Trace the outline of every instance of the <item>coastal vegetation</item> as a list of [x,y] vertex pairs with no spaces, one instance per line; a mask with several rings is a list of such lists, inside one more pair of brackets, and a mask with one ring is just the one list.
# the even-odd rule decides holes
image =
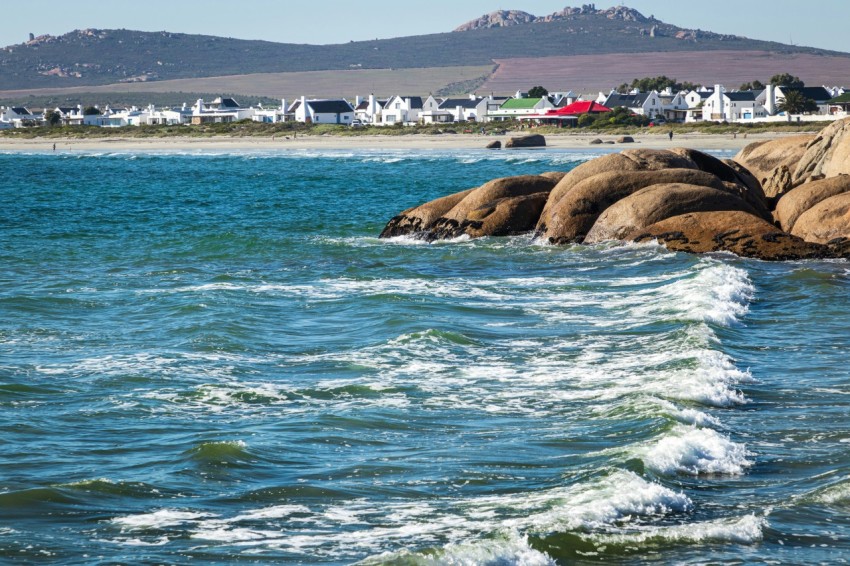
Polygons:
[[822,128],[822,124],[806,122],[739,124],[707,123],[672,124],[656,125],[639,116],[625,117],[620,110],[612,119],[609,114],[583,123],[580,119],[578,128],[561,128],[554,126],[537,126],[531,129],[517,121],[478,123],[473,122],[389,127],[366,126],[359,128],[328,124],[306,124],[298,122],[264,123],[247,120],[229,123],[194,125],[150,125],[109,128],[58,125],[0,130],[0,139],[66,138],[70,139],[191,137],[196,138],[230,137],[313,136],[404,136],[427,135],[485,135],[492,136],[531,131],[547,135],[634,135],[638,134],[661,135],[694,133],[734,135],[738,134],[774,132],[814,132]]

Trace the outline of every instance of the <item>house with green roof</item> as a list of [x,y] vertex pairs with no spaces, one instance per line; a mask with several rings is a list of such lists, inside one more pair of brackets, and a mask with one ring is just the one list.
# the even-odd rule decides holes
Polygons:
[[548,110],[555,108],[554,104],[546,97],[541,98],[512,98],[507,100],[500,106],[498,110],[488,114],[491,120],[499,120],[520,119],[526,116],[535,115],[544,113]]
[[829,106],[829,113],[834,114],[837,112],[846,112],[850,111],[850,92],[846,92],[838,96],[830,99],[826,102]]

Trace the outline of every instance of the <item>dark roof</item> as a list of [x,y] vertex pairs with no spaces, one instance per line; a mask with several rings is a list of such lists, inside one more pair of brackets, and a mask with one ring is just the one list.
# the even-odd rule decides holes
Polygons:
[[78,110],[76,107],[58,107],[57,109],[60,113],[65,114],[73,113],[74,112]]
[[210,106],[217,105],[219,109],[228,108],[232,108],[234,109],[241,108],[239,104],[232,98],[218,98],[209,104]]
[[821,86],[817,87],[802,87],[804,88],[787,87],[783,86],[782,88],[784,92],[793,91],[799,91],[806,98],[813,99],[811,100],[822,102],[826,101],[832,98],[831,93]]
[[481,101],[481,99],[473,100],[467,97],[468,98],[456,98],[454,99],[450,98],[443,101],[439,106],[440,109],[453,109],[459,106],[468,109],[476,108]]
[[369,100],[363,100],[356,106],[355,110],[364,110],[368,109],[369,104]]
[[23,107],[12,107],[11,110],[15,113],[19,115],[31,115],[31,112],[27,109]]
[[419,109],[423,108],[423,101],[421,96],[403,96],[401,95],[397,97],[403,100],[410,99],[410,109]]
[[724,94],[732,101],[755,101],[756,97],[754,91],[737,91],[735,92],[725,92]]
[[650,94],[650,93],[627,94],[611,93],[603,105],[609,108],[620,107],[640,107],[645,103]]
[[316,113],[324,113],[339,114],[351,112],[354,110],[347,101],[340,99],[338,100],[321,100],[307,101],[307,105]]

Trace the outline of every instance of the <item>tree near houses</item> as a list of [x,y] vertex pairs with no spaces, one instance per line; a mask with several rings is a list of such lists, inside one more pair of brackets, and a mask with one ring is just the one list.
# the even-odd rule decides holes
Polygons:
[[548,95],[549,91],[545,87],[537,85],[528,90],[528,98],[542,98]]
[[769,82],[775,86],[782,86],[796,88],[802,88],[805,86],[803,81],[799,77],[791,75],[788,73],[783,73],[772,76]]
[[61,121],[61,115],[56,111],[49,111],[44,113],[44,118],[46,123],[51,126],[57,126]]
[[778,105],[778,109],[789,114],[799,114],[817,111],[818,107],[815,101],[804,96],[802,92],[789,89],[785,94],[785,98]]
[[93,106],[88,106],[83,110],[83,114],[86,115],[100,115],[101,113],[99,109]]
[[740,91],[759,90],[763,90],[765,87],[764,83],[758,80],[753,80],[753,81],[742,84],[739,88]]
[[634,79],[630,85],[623,83],[617,89],[618,92],[625,93],[633,89],[639,90],[640,92],[661,91],[669,87],[675,92],[686,90],[686,91],[695,90],[698,86],[693,83],[687,82],[679,82],[674,78],[669,78],[664,75],[656,77],[646,77],[639,79]]

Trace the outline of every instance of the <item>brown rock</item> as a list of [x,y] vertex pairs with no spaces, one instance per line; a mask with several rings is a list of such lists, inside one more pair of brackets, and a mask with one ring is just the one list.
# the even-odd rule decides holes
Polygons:
[[544,233],[549,222],[549,212],[577,183],[600,173],[651,170],[660,170],[673,168],[684,169],[697,169],[696,164],[688,159],[665,150],[634,149],[607,155],[585,162],[568,172],[553,190],[536,229],[540,233]]
[[502,145],[501,141],[496,140],[492,141],[485,146],[486,149],[501,149]]
[[850,192],[845,192],[828,198],[818,203],[801,214],[794,224],[791,234],[801,238],[808,242],[814,242],[824,244],[833,244],[843,242],[850,239]]
[[798,218],[806,211],[826,199],[836,195],[850,191],[850,175],[840,175],[840,176],[808,182],[796,187],[780,198],[774,212],[774,217],[784,231],[791,232]]
[[[536,223],[548,197],[548,191],[529,195],[503,198],[471,211],[467,216],[448,237],[455,237],[462,233],[474,238],[486,236],[503,236],[526,233],[532,230]],[[435,231],[433,239],[440,239],[440,234]]]
[[391,219],[378,237],[385,238],[421,233],[430,229],[434,222],[453,208],[475,189],[470,189],[465,191],[446,196],[406,210]]
[[801,239],[783,232],[764,220],[743,211],[710,211],[690,213],[670,217],[627,235],[626,239],[637,242],[657,240],[671,250],[695,253],[726,251],[742,256],[770,260],[789,260],[826,257],[832,254],[831,250],[822,245],[805,242]]
[[602,139],[596,138],[589,142],[590,145],[599,145],[603,143]]
[[546,229],[538,235],[551,243],[561,244],[576,241],[581,243],[602,212],[618,201],[648,186],[657,184],[678,183],[713,187],[717,189],[725,190],[724,184],[715,176],[709,173],[692,169],[664,169],[666,170],[646,171],[606,172],[581,180],[554,206],[550,209]]
[[[454,238],[465,234],[479,236],[497,234],[486,232],[489,228],[501,233],[515,233],[520,229],[514,227],[522,224],[529,210],[536,211],[532,225],[524,230],[532,230],[545,203],[545,198],[541,199],[540,194],[548,195],[557,182],[553,178],[534,175],[525,175],[492,180],[478,188],[471,191],[449,211],[445,213],[430,226],[428,234],[423,237],[430,240]],[[502,219],[500,215],[506,211],[515,211],[522,216],[515,221],[509,219]],[[506,201],[499,206],[498,200],[513,199],[535,194],[539,195],[527,202],[522,200]],[[485,225],[483,218],[499,213],[492,221]]]
[[793,184],[797,186],[810,180],[833,177],[842,174],[850,174],[850,117],[834,122],[822,130],[818,135],[816,139],[809,143],[793,174]]
[[527,136],[513,137],[509,138],[505,145],[505,149],[512,148],[524,148],[545,147],[546,145],[545,136],[538,134],[525,135]]
[[757,216],[756,212],[751,206],[735,195],[727,191],[709,187],[675,183],[653,185],[639,190],[633,194],[618,201],[602,213],[586,236],[585,243],[596,243],[607,240],[622,239],[628,234],[642,229],[667,218],[692,212],[700,212],[741,210]]
[[561,171],[551,171],[545,172],[540,174],[540,176],[553,180],[556,184],[562,180],[567,174],[567,172]]
[[630,136],[621,136],[623,137],[619,137],[616,141],[618,143],[624,144],[625,143],[634,143],[635,140]]
[[738,164],[732,165],[706,153],[687,148],[673,148],[671,151],[692,161],[696,164],[698,169],[714,174],[722,181],[739,185],[741,190],[732,189],[742,198],[757,210],[764,219],[771,219],[764,194],[759,182],[744,168]]
[[738,163],[751,173],[760,183],[766,197],[771,198],[778,196],[791,189],[792,173],[797,167],[799,162],[806,152],[807,145],[815,139],[815,135],[807,134],[766,141],[752,143],[743,148],[735,157],[734,161]]

